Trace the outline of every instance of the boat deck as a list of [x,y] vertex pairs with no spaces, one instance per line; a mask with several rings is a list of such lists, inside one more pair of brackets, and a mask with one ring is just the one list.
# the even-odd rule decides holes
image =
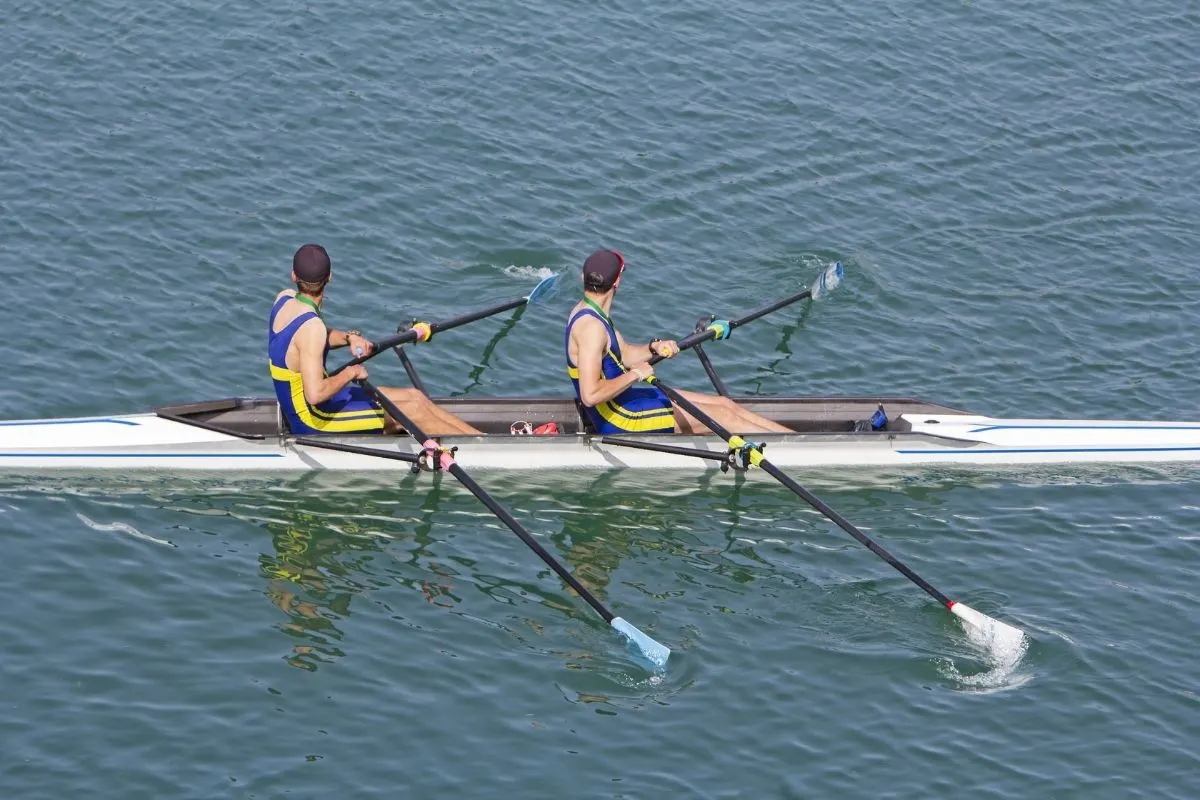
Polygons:
[[[856,422],[869,419],[881,402],[892,422],[888,430],[899,432],[911,431],[911,424],[899,417],[924,415],[937,416],[970,414],[963,410],[908,397],[810,397],[733,397],[736,402],[799,433],[838,433],[854,431]],[[535,427],[546,422],[556,422],[562,435],[593,433],[573,398],[517,397],[450,397],[433,399],[442,407],[487,434],[510,436],[513,422],[527,421]],[[168,406],[155,409],[157,416],[240,437],[267,438],[286,435],[275,398],[229,398],[219,400]]]

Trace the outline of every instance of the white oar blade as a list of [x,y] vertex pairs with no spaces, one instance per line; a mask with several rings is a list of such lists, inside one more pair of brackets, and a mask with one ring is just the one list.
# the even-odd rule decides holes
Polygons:
[[528,304],[534,304],[544,297],[554,286],[560,276],[560,272],[543,278],[534,288],[526,298]]
[[653,639],[622,618],[614,617],[611,621],[611,626],[628,638],[631,643],[639,650],[641,654],[657,667],[662,667],[666,665],[671,652],[669,648]]
[[811,296],[814,301],[823,299],[833,292],[840,284],[844,276],[844,271],[841,262],[834,262],[823,271],[814,282],[811,292]]
[[1001,656],[1009,654],[1019,654],[1025,646],[1025,636],[1022,630],[988,616],[960,602],[950,603],[949,610],[963,621],[972,637],[982,646],[992,653]]

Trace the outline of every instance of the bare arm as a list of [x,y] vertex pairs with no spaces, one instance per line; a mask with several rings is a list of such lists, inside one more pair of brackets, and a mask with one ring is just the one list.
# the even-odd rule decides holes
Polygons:
[[331,349],[335,349],[345,347],[350,344],[350,335],[348,332],[331,328],[327,328],[327,337],[328,343]]
[[678,344],[675,340],[659,339],[645,345],[637,344],[628,344],[621,335],[617,330],[617,337],[626,365],[632,369],[636,365],[644,364],[656,355],[665,358],[672,358],[680,352]]
[[326,332],[324,324],[316,319],[303,323],[293,339],[298,349],[299,364],[304,390],[305,398],[309,405],[316,405],[327,400],[360,375],[365,377],[366,373],[360,364],[357,368],[348,368],[333,376],[325,377],[323,360]]
[[616,334],[623,358],[627,366],[648,362],[652,355],[648,344],[631,344],[626,341],[618,330]]
[[572,329],[571,336],[576,346],[581,402],[586,406],[591,407],[611,399],[640,380],[652,374],[652,368],[642,365],[631,367],[629,371],[616,378],[608,379],[603,376],[602,361],[608,342],[607,333],[602,323],[592,318],[579,319]]

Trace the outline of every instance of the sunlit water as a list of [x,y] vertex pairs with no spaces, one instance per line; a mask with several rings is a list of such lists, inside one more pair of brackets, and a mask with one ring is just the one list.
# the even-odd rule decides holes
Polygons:
[[[269,392],[262,356],[266,310],[299,243],[322,241],[335,261],[327,311],[333,324],[384,335],[416,317],[433,321],[520,296],[553,271],[568,275],[542,306],[448,332],[409,350],[435,394],[562,394],[562,322],[576,295],[571,275],[591,249],[615,246],[629,261],[613,316],[629,338],[682,337],[710,313],[725,320],[800,290],[836,260],[846,268],[836,294],[746,325],[706,350],[731,388],[767,394],[909,394],[991,415],[1200,420],[1195,366],[1200,93],[1195,68],[1200,16],[1178,4],[826,4],[508,4],[402,3],[136,6],[111,2],[9,8],[0,27],[0,149],[2,418],[128,412],[166,403]],[[987,640],[764,475],[484,473],[478,477],[606,606],[673,650],[665,671],[645,663],[484,508],[445,476],[0,475],[0,524],[7,575],[0,691],[0,795],[7,797],[886,797],[1195,797],[1197,566],[1200,555],[1196,468],[1121,466],[1008,470],[826,470],[796,477],[947,595],[1026,634],[1014,647]],[[688,358],[659,366],[665,379],[702,390],[705,374]],[[403,383],[404,373],[387,353],[368,365],[376,382]]]

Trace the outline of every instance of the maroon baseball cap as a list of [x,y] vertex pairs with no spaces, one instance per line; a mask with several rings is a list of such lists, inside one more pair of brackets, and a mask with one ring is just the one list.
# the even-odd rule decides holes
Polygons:
[[327,252],[321,245],[312,243],[301,246],[295,253],[293,259],[293,270],[298,280],[307,283],[324,283],[328,280],[331,270],[331,262]]
[[585,288],[590,291],[605,292],[612,288],[623,271],[625,264],[624,258],[618,251],[605,249],[594,252],[585,260],[582,271]]

